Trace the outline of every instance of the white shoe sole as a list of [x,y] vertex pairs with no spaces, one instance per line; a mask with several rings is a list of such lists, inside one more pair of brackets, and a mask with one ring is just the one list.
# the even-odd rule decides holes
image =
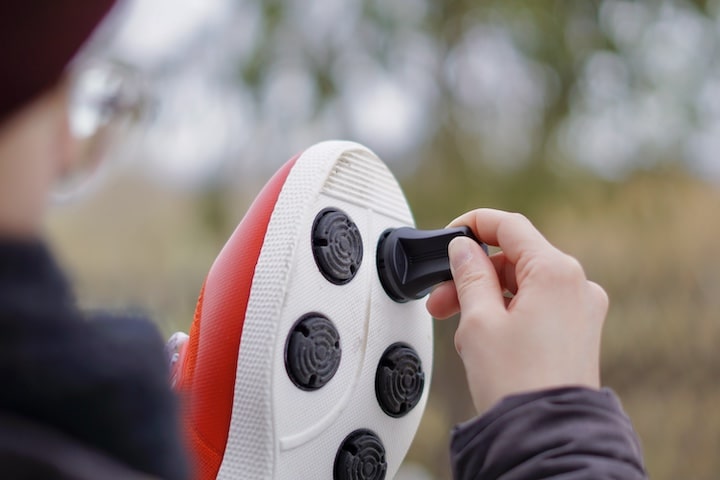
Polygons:
[[[388,297],[380,283],[376,266],[377,241],[386,229],[414,225],[412,215],[398,183],[382,161],[363,146],[348,142],[332,141],[315,145],[298,157],[283,186],[272,213],[253,278],[240,345],[230,427],[225,452],[217,478],[225,480],[248,479],[393,479],[414,437],[426,403],[432,367],[432,321],[422,302],[396,303]],[[344,212],[357,227],[362,243],[362,260],[351,280],[344,284],[333,283],[322,273],[313,253],[313,230],[318,214],[327,208]],[[382,356],[391,345],[412,348],[421,362],[422,374],[412,365],[399,365],[395,374],[386,369],[388,388],[421,389],[415,405],[400,406],[401,412],[384,413],[376,389],[376,378]],[[311,353],[301,339],[294,351],[300,356],[286,353],[295,324],[309,314],[320,314],[334,326],[336,338],[319,326],[319,350]],[[298,387],[290,372],[294,366],[303,373],[308,356],[331,364],[313,381],[325,384],[320,388]],[[340,349],[332,350],[337,339]],[[343,241],[353,242],[352,234]]]

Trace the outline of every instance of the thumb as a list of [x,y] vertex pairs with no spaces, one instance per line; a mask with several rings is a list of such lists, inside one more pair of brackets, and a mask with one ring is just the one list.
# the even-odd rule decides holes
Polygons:
[[449,243],[448,252],[451,271],[457,292],[461,312],[475,312],[480,314],[484,317],[488,315],[494,316],[501,311],[505,312],[505,305],[499,280],[495,269],[490,260],[478,243],[469,238],[460,236],[454,239]]

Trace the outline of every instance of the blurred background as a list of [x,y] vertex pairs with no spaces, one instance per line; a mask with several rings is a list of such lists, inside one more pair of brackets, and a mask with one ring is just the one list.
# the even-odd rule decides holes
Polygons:
[[[606,287],[612,302],[603,342],[603,382],[618,391],[643,441],[649,474],[656,479],[716,479],[720,470],[720,245],[720,1],[620,1],[326,0],[318,3],[299,0],[138,0],[128,3],[112,25],[88,47],[88,56],[138,71],[147,93],[145,108],[127,141],[118,147],[98,189],[53,210],[49,229],[56,248],[75,279],[81,304],[89,308],[139,307],[151,313],[165,334],[188,328],[204,274],[266,179],[293,154],[322,139],[341,138],[364,142],[385,160],[401,182],[421,228],[440,228],[463,211],[482,206],[521,211],[533,220],[553,243],[582,260],[589,277]],[[436,360],[429,406],[399,480],[449,479],[448,444],[450,426],[474,415],[452,339],[457,320],[436,323]]]

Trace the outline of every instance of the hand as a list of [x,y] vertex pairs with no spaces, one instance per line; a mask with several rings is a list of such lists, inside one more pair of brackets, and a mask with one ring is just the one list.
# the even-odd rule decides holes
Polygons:
[[455,336],[455,346],[464,364],[472,399],[479,414],[507,395],[561,386],[580,386],[599,388],[599,356],[601,331],[608,307],[608,296],[600,286],[587,280],[582,267],[577,260],[552,246],[523,215],[488,209],[479,209],[465,214],[452,222],[450,226],[468,225],[482,242],[502,248],[500,252],[487,256],[478,244],[466,237],[458,237],[449,244],[449,255],[454,281],[446,282],[435,289],[427,301],[428,311],[436,318],[443,319],[460,312],[460,320]]

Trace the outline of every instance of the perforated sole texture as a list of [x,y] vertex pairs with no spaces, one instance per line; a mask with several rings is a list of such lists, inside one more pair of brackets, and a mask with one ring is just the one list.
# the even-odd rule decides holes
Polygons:
[[[398,183],[383,162],[363,146],[349,142],[322,142],[305,151],[298,159],[287,177],[274,208],[254,273],[240,345],[229,434],[218,477],[223,480],[248,479],[298,479],[393,478],[411,444],[426,403],[432,364],[432,322],[421,300],[400,304],[389,298],[379,282],[375,254],[379,237],[386,229],[414,225],[412,215]],[[382,410],[376,391],[377,376],[383,355],[393,345],[409,346],[422,366],[423,381],[410,401],[392,389],[392,378],[386,382],[402,411],[391,415]],[[330,238],[318,242],[318,223],[324,224]]]

